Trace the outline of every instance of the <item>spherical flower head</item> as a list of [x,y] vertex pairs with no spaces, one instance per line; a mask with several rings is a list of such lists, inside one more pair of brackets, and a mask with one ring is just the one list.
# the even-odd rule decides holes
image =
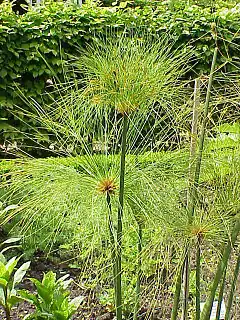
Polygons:
[[105,179],[101,180],[97,186],[97,188],[98,192],[102,194],[106,194],[113,195],[115,192],[117,188],[117,185],[114,179],[112,178],[103,178]]
[[159,41],[155,42],[149,41],[138,41],[138,39],[123,37],[124,38],[110,40],[96,45],[85,52],[80,59],[79,64],[81,72],[84,76],[82,83],[84,99],[96,108],[100,107],[109,110],[116,109],[120,115],[128,115],[134,112],[148,109],[158,103],[169,101],[178,96],[177,89],[178,78],[182,70],[183,60],[183,56],[171,56],[170,49],[166,47],[166,43]]
[[191,229],[191,235],[199,239],[200,241],[203,240],[203,239],[207,234],[208,233],[208,229],[206,227],[200,226],[192,226]]

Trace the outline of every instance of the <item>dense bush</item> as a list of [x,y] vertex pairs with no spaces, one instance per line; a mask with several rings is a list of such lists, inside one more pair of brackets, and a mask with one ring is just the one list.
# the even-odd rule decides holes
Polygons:
[[[124,1],[117,7],[102,8],[95,6],[83,6],[82,8],[69,4],[58,2],[39,6],[22,16],[15,15],[9,6],[2,4],[0,8],[0,106],[1,113],[0,122],[1,137],[0,141],[2,149],[6,148],[4,141],[18,141],[18,144],[30,144],[25,135],[29,136],[34,132],[29,126],[36,126],[33,120],[25,118],[23,111],[14,116],[8,111],[17,104],[26,109],[26,105],[19,97],[19,90],[28,98],[33,98],[41,103],[42,99],[48,103],[49,95],[42,95],[53,78],[57,78],[62,82],[64,73],[63,68],[64,62],[69,59],[71,55],[77,54],[79,49],[95,37],[108,34],[110,29],[119,30],[126,28],[137,29],[149,34],[164,34],[168,32],[169,36],[176,41],[176,46],[187,44],[193,48],[197,59],[192,72],[189,76],[193,78],[201,73],[208,73],[213,50],[216,42],[220,48],[222,55],[218,57],[218,66],[224,65],[225,71],[233,72],[236,67],[238,54],[237,47],[239,43],[240,13],[239,5],[228,8],[221,7],[215,8],[215,12],[211,14],[211,8],[202,8],[195,5],[175,7],[165,2],[154,6],[147,5],[133,8],[129,7],[125,8]],[[24,125],[24,121],[28,121],[28,125]]]

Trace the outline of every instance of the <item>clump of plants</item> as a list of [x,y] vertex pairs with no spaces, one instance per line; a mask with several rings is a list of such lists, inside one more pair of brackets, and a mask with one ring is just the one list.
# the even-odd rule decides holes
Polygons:
[[69,298],[70,293],[67,289],[70,283],[71,283],[71,279],[69,279],[69,275],[65,275],[57,280],[56,278],[56,274],[50,271],[43,276],[42,282],[36,279],[32,278],[30,279],[35,286],[38,294],[30,293],[30,292],[21,290],[20,294],[22,298],[32,304],[36,307],[36,311],[32,314],[25,317],[25,319],[29,319],[46,320],[50,319],[63,320],[70,320],[77,310],[80,305],[84,299],[83,295],[72,299]]
[[[30,237],[46,225],[50,230],[50,241],[60,232],[64,233],[68,224],[74,221],[74,240],[78,250],[88,247],[82,262],[84,269],[96,267],[97,280],[101,281],[101,273],[111,274],[108,284],[114,295],[114,308],[117,320],[122,320],[125,295],[123,283],[123,274],[137,272],[133,283],[126,276],[126,282],[135,288],[130,316],[137,320],[143,302],[141,297],[150,293],[153,301],[148,306],[149,310],[155,310],[158,290],[170,290],[168,282],[176,285],[171,318],[176,320],[179,314],[182,281],[184,285],[182,312],[185,320],[188,316],[189,278],[193,253],[196,261],[196,270],[195,290],[196,300],[194,311],[196,319],[200,319],[201,281],[201,260],[206,246],[221,242],[222,247],[226,246],[207,302],[201,315],[203,320],[209,320],[213,300],[218,286],[226,269],[232,246],[239,232],[238,216],[230,213],[238,204],[237,192],[232,202],[232,177],[225,203],[231,204],[227,209],[220,201],[224,195],[223,182],[216,184],[216,179],[223,179],[234,172],[235,155],[231,160],[230,168],[227,174],[223,164],[212,169],[212,176],[208,177],[207,156],[205,149],[212,88],[217,49],[214,53],[211,72],[208,82],[204,112],[199,108],[202,126],[200,131],[198,123],[192,130],[192,140],[190,156],[186,158],[187,166],[178,163],[179,157],[171,167],[172,152],[168,161],[163,161],[163,153],[156,152],[167,147],[164,141],[174,139],[171,148],[181,145],[180,152],[186,154],[180,134],[189,123],[189,90],[180,76],[186,72],[191,54],[179,49],[173,52],[166,41],[124,36],[95,43],[84,50],[79,57],[73,59],[71,66],[75,72],[75,79],[69,78],[66,70],[66,82],[55,87],[60,97],[45,108],[34,101],[27,101],[36,112],[27,115],[56,136],[56,153],[62,157],[50,159],[26,159],[7,174],[11,179],[4,179],[2,185],[6,190],[2,202],[7,204],[10,200],[18,206],[11,216],[3,214],[3,221],[12,220],[14,213],[18,219],[14,229]],[[70,300],[53,274],[49,273],[44,278],[42,283],[34,280],[38,293],[37,297],[25,293],[26,298],[37,306],[36,316],[40,317],[47,312],[70,319],[75,306]],[[146,166],[142,165],[140,159],[156,153],[162,161],[150,160]],[[146,285],[148,272],[152,269],[157,273],[150,285]],[[218,190],[205,190],[204,185],[214,180]],[[68,306],[65,310],[62,304],[57,304],[58,298]],[[210,159],[217,155],[222,160],[218,149]],[[51,300],[50,305],[45,306],[45,299]],[[129,241],[131,231],[136,235]],[[156,265],[150,265],[153,259],[157,260]],[[44,285],[50,286],[45,293]],[[163,255],[169,258],[164,262]],[[150,130],[145,130],[147,123]]]
[[73,299],[69,299],[70,292],[67,288],[71,282],[68,274],[56,280],[56,274],[51,271],[44,275],[42,282],[32,277],[31,280],[35,285],[37,290],[37,295],[26,290],[19,289],[19,285],[22,283],[25,276],[30,267],[30,261],[24,263],[19,267],[17,267],[19,260],[23,257],[14,257],[7,259],[5,255],[7,251],[20,247],[16,243],[20,241],[20,238],[11,238],[4,241],[1,245],[3,248],[0,253],[0,306],[2,306],[7,320],[13,319],[11,314],[12,308],[22,302],[27,301],[36,307],[36,312],[29,314],[23,319],[47,319],[70,320],[84,299],[84,297],[80,296]]

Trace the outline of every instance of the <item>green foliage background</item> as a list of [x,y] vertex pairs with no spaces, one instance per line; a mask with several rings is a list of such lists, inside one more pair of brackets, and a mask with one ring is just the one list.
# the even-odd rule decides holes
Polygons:
[[[24,109],[29,108],[19,97],[19,89],[26,98],[32,98],[42,104],[42,100],[48,103],[49,95],[43,94],[50,90],[48,82],[57,79],[64,81],[65,63],[74,55],[79,54],[79,48],[83,47],[97,37],[109,34],[110,30],[120,31],[127,29],[140,31],[146,34],[160,35],[165,34],[176,42],[176,47],[186,45],[194,49],[196,60],[193,64],[192,72],[186,76],[193,78],[201,73],[208,74],[216,40],[221,53],[218,58],[218,66],[224,66],[225,72],[232,73],[239,67],[238,53],[240,21],[240,5],[217,4],[213,13],[211,7],[183,4],[183,2],[173,1],[160,3],[155,1],[152,5],[148,2],[143,2],[138,6],[128,6],[128,2],[122,2],[118,5],[109,8],[86,5],[80,8],[72,4],[59,2],[50,2],[32,9],[25,15],[19,16],[13,13],[9,5],[4,4],[0,6],[0,137],[0,143],[17,141],[18,145],[30,145],[29,136],[33,131],[29,126],[36,127],[35,119],[27,119],[23,112],[18,112],[14,117],[9,110],[14,110],[16,104]],[[40,142],[43,137],[39,137]]]

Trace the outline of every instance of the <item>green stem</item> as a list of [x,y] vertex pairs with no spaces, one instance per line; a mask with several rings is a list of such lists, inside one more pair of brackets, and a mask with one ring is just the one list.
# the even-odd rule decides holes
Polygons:
[[116,298],[116,249],[114,237],[114,232],[112,218],[112,213],[111,198],[109,193],[107,193],[106,202],[107,200],[108,212],[108,224],[110,240],[112,256],[113,275],[114,288],[115,294],[115,300]]
[[7,301],[8,301],[8,295],[7,288],[8,287],[4,288],[4,292],[5,304],[4,308],[6,317],[6,320],[11,320],[10,311],[10,309],[9,309]]
[[[187,208],[189,216],[189,223],[192,223],[195,211],[198,187],[201,168],[202,158],[203,151],[207,124],[210,100],[211,91],[213,80],[213,76],[215,68],[218,49],[215,48],[213,57],[212,62],[208,85],[205,104],[201,131],[199,141],[199,148],[197,157],[196,162],[195,171],[193,181],[190,185],[189,189],[189,193],[188,204]],[[184,295],[183,316],[184,320],[187,318],[188,300],[188,288],[189,284],[185,282]],[[186,266],[185,268],[186,280],[189,281],[189,266],[185,264]]]
[[196,320],[200,320],[200,299],[201,295],[200,286],[201,266],[200,264],[201,254],[201,240],[199,236],[198,237],[197,241],[196,256]]
[[227,268],[225,268],[225,270],[222,281],[219,292],[218,302],[216,316],[216,320],[220,320],[221,307],[223,298],[223,294],[225,285],[226,274]]
[[183,320],[187,319],[188,309],[189,288],[189,283],[190,265],[190,254],[189,249],[190,251],[189,245],[186,250],[186,254],[184,262],[183,282],[184,286],[183,293],[183,309],[182,318]]
[[121,156],[120,173],[120,177],[119,200],[118,217],[117,232],[117,244],[116,267],[116,314],[117,320],[122,320],[122,294],[121,277],[122,269],[121,265],[122,247],[122,230],[123,216],[124,194],[124,180],[125,176],[126,148],[126,142],[128,126],[128,117],[125,113],[123,116],[122,145],[121,143]]
[[205,138],[206,129],[208,118],[209,107],[211,91],[213,80],[213,76],[215,68],[218,49],[216,48],[215,47],[212,63],[209,79],[207,91],[203,118],[202,127],[199,140],[199,149],[198,156],[196,160],[196,166],[195,171],[194,180],[191,192],[190,194],[191,198],[189,211],[190,221],[194,215],[196,201],[197,195],[197,189],[199,181],[201,166],[203,150]]
[[178,308],[180,299],[181,287],[182,280],[183,266],[181,266],[177,279],[175,291],[174,296],[174,301],[172,310],[171,319],[172,320],[176,320],[177,318],[178,312]]
[[[191,207],[193,200],[192,194],[194,178],[195,169],[195,165],[196,149],[197,143],[198,121],[198,116],[200,105],[200,78],[195,79],[194,91],[194,99],[192,116],[192,120],[191,139],[190,146],[189,169],[189,179],[188,183],[187,202],[187,210],[189,213],[189,208]],[[189,290],[190,263],[190,244],[186,250],[186,257],[184,262],[183,289],[183,314],[182,318],[187,319],[188,310]],[[191,224],[192,217],[188,219]]]
[[10,311],[8,307],[5,309],[6,318],[7,320],[11,320]]
[[140,222],[138,225],[138,262],[137,273],[136,292],[136,299],[135,304],[134,315],[133,320],[137,320],[137,315],[140,307],[140,303],[141,285],[141,272],[142,260],[141,256],[142,250],[142,227]]
[[5,308],[4,311],[5,309],[6,320],[11,320],[10,313],[10,312],[9,308]]
[[230,314],[233,301],[234,294],[236,286],[237,279],[239,274],[240,264],[240,255],[239,255],[237,260],[234,272],[234,276],[233,281],[231,287],[230,294],[228,300],[227,306],[226,309],[225,320],[230,320]]
[[212,308],[213,303],[217,288],[221,280],[227,266],[228,262],[231,252],[232,247],[235,243],[237,239],[238,235],[240,231],[240,220],[237,220],[234,227],[232,232],[231,237],[223,253],[223,255],[220,261],[219,262],[217,269],[208,298],[204,306],[204,308],[201,315],[201,320],[209,320]]

